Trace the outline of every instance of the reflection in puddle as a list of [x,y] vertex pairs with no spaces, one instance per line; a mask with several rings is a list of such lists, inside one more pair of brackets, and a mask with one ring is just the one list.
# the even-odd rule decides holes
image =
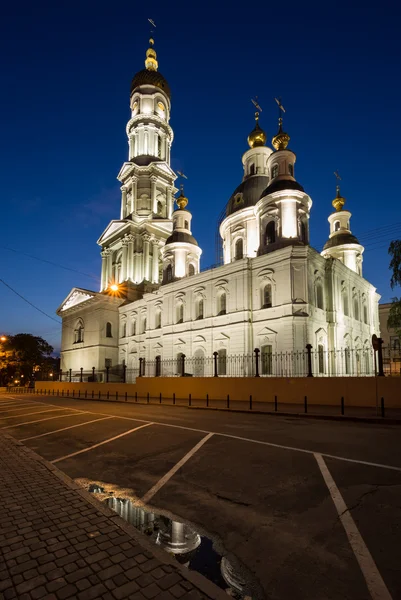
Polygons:
[[[217,553],[213,548],[212,540],[204,536],[199,535],[193,528],[186,524],[152,512],[142,507],[137,506],[128,499],[110,497],[105,500],[106,504],[117,513],[126,521],[151,538],[158,545],[175,557],[178,562],[187,567],[200,573],[224,590],[231,596],[238,599],[251,599],[251,592],[249,586],[242,576],[225,557]],[[94,493],[104,493],[105,489],[95,484],[91,484],[88,490]]]

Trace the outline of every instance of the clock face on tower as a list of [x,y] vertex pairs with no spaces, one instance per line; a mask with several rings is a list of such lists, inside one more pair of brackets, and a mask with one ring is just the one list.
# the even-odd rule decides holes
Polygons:
[[161,111],[165,111],[165,107],[163,103],[159,101],[158,103],[158,107]]

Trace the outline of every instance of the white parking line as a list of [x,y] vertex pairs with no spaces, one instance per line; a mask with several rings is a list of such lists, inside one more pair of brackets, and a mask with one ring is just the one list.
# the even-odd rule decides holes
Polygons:
[[31,407],[35,407],[35,405],[29,404],[27,404],[22,407],[16,408],[10,407],[3,411],[0,411],[0,419],[4,417],[1,417],[1,414],[10,412],[14,412],[22,410],[26,410],[30,408]]
[[42,419],[26,422],[14,424],[8,426],[0,427],[0,431],[2,429],[6,429],[16,427],[33,424],[54,419],[60,419],[65,417],[74,416],[78,416],[73,413],[70,414],[53,416],[54,417],[49,417]]
[[47,412],[69,410],[71,409],[65,408],[52,408],[54,409],[49,409],[36,411],[32,413],[28,413],[21,415],[15,415],[3,417],[1,418],[4,420],[12,418],[24,417]]
[[145,504],[149,502],[149,501],[167,482],[205,443],[215,434],[210,433],[201,440],[169,471],[142,497],[141,501]]
[[365,580],[372,599],[375,600],[393,600],[384,582],[372,556],[369,551],[350,513],[336,484],[333,479],[321,454],[315,453],[314,455],[331,496],[347,536],[352,549],[358,562]]
[[[56,430],[33,436],[21,439],[18,441],[24,442],[30,440],[39,438],[57,433],[70,429],[93,423],[100,421],[107,420],[112,418],[114,417],[102,417],[100,418],[70,426]],[[77,416],[75,415],[63,415],[66,416]],[[51,417],[54,418],[58,418],[56,417]]]
[[140,429],[148,426],[153,425],[153,422],[148,422],[145,424],[140,426],[108,439],[81,450],[59,458],[49,462],[53,464],[57,463],[64,460],[89,451],[120,438]]

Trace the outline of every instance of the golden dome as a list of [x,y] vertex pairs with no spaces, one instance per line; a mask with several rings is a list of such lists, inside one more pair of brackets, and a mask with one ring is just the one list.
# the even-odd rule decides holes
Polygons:
[[259,118],[259,114],[257,111],[255,114],[255,119],[256,123],[254,128],[247,138],[248,143],[251,149],[252,148],[266,145],[266,138],[267,140],[266,134],[261,128],[258,122]]
[[290,140],[290,136],[285,132],[282,129],[282,118],[279,118],[279,129],[278,133],[274,136],[272,140],[272,144],[276,151],[282,150],[286,149]]
[[176,197],[176,202],[178,206],[181,210],[185,209],[188,203],[188,199],[184,194],[183,184],[181,184],[180,189],[180,194],[177,199]]
[[346,200],[345,199],[345,198],[340,195],[340,188],[338,184],[337,186],[337,193],[336,197],[332,202],[332,204],[336,211],[338,212],[342,210]]
[[156,52],[153,47],[154,46],[154,42],[153,38],[150,38],[149,41],[150,46],[147,51],[146,54],[145,65],[146,69],[153,71],[157,71],[158,67],[157,55]]

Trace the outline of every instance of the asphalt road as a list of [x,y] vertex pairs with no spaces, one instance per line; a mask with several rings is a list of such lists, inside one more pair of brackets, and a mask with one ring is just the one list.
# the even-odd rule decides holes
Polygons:
[[1,395],[0,400],[0,428],[27,445],[73,478],[85,483],[94,482],[113,490],[116,496],[143,500],[155,510],[192,523],[198,531],[211,537],[219,550],[240,561],[267,599],[318,600],[348,598],[354,600],[401,598],[401,575],[399,567],[399,548],[401,529],[401,426],[285,418],[274,416],[199,411],[178,407],[152,406],[39,396]]

